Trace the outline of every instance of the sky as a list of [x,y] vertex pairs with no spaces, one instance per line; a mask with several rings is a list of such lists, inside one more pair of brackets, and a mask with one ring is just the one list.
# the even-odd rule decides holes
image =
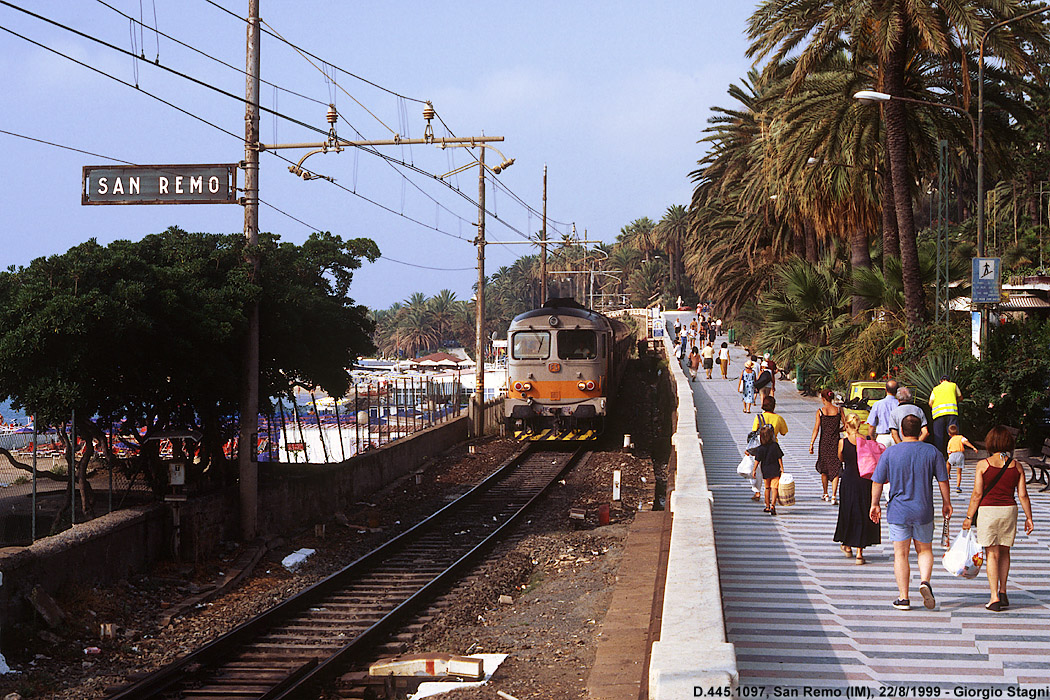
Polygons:
[[[581,240],[613,242],[622,227],[645,215],[657,222],[671,204],[688,204],[693,188],[688,176],[704,152],[699,140],[713,106],[732,106],[725,91],[747,73],[745,22],[755,3],[713,0],[460,2],[260,0],[261,16],[268,28],[316,59],[267,34],[261,46],[261,104],[283,116],[263,115],[260,128],[264,144],[323,141],[324,136],[282,117],[287,116],[327,132],[326,105],[336,104],[339,137],[349,139],[421,138],[424,131],[422,100],[430,100],[444,123],[434,121],[435,136],[503,136],[494,147],[516,162],[487,184],[487,241],[521,241],[540,232],[544,166],[548,176],[548,238],[558,238],[575,230]],[[191,232],[242,233],[245,213],[239,205],[81,206],[82,168],[87,165],[233,163],[243,160],[246,0],[12,0],[13,4],[146,59],[138,59],[0,4],[0,130],[88,152],[81,153],[0,132],[0,237],[4,267],[63,252],[86,240],[136,240],[174,225]],[[300,244],[314,229],[375,240],[384,256],[356,272],[350,296],[371,308],[386,308],[418,291],[431,296],[446,288],[469,300],[476,278],[477,165],[441,181],[438,177],[473,161],[468,150],[404,145],[376,148],[414,170],[358,149],[309,156],[303,167],[336,180],[301,180],[273,153],[261,154],[260,229]],[[537,250],[533,245],[486,245],[486,273]],[[227,96],[164,71],[155,62],[227,92]],[[283,149],[279,154],[295,162],[308,151]],[[491,166],[502,159],[490,150],[485,161]]]

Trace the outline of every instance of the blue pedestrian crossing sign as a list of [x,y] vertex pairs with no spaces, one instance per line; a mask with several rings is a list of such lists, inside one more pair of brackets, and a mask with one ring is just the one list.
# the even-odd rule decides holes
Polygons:
[[1000,302],[1001,296],[1000,258],[986,258],[974,257],[972,261],[972,288],[971,299],[973,304],[996,304]]

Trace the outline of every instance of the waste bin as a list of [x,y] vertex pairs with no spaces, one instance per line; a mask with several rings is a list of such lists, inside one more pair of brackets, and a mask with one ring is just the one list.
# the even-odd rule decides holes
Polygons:
[[796,387],[798,391],[803,391],[805,387],[805,381],[803,365],[802,366],[802,362],[796,363],[795,370],[795,379]]
[[729,328],[727,332],[727,338],[729,343],[735,343],[736,339],[736,333],[734,328]]

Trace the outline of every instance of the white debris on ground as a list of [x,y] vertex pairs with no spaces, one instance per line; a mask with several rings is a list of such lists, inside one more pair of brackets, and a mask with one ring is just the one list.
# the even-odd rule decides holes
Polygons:
[[481,681],[445,681],[420,683],[416,693],[408,696],[408,700],[417,700],[442,694],[460,688],[466,688],[484,685],[503,661],[507,658],[509,654],[473,654],[468,657],[483,659],[483,667],[486,677]]
[[290,572],[295,572],[309,557],[315,553],[315,549],[302,548],[285,557],[282,561],[282,566]]
[[12,673],[12,669],[8,665],[5,658],[0,653],[0,675]]

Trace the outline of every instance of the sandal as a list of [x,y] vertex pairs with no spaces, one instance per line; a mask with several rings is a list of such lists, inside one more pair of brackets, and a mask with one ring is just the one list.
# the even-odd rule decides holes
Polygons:
[[985,608],[990,611],[996,612],[1000,612],[1002,610],[1002,606],[1000,601],[994,601],[985,605]]
[[862,565],[866,564],[866,559],[861,555],[862,556],[857,556],[855,562],[856,565]]
[[1010,605],[1008,596],[1005,591],[999,591],[999,597],[1000,607],[1005,608]]
[[844,553],[846,557],[853,557],[853,553],[851,547],[844,545],[840,545],[840,550]]

